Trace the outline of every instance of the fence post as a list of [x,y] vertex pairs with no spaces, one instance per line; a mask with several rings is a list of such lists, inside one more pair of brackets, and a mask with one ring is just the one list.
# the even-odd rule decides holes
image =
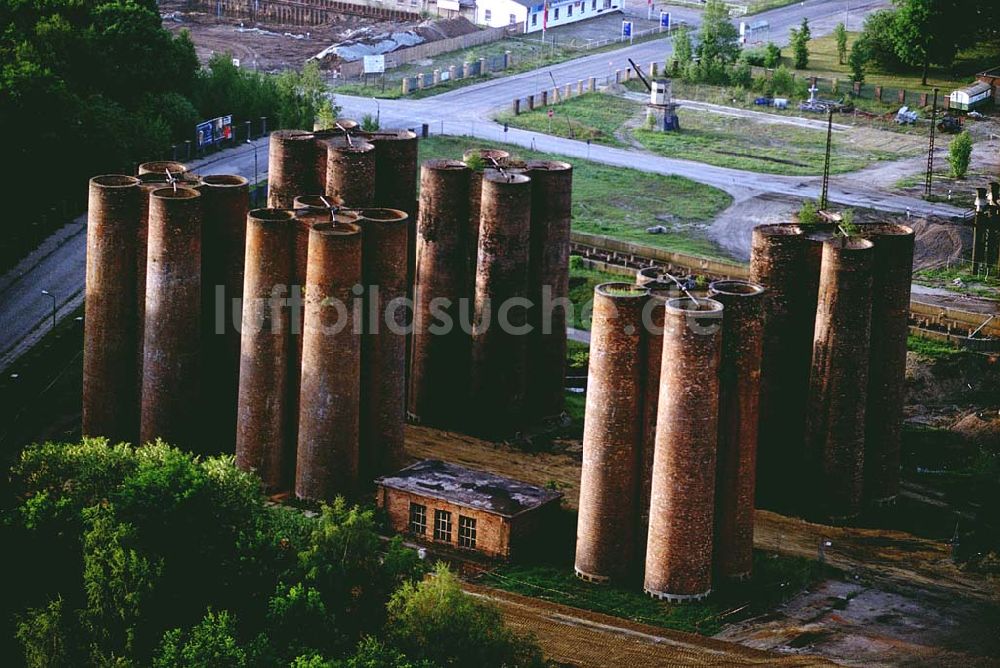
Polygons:
[[857,97],[861,95],[862,83],[856,80],[853,84],[853,89],[854,93]]
[[411,87],[411,78],[407,77],[403,77],[401,81],[401,89],[402,95],[406,95],[410,93]]
[[486,58],[479,58],[480,68],[480,76],[484,76],[488,73],[487,67],[487,63]]
[[617,69],[616,69],[614,73],[614,79],[615,83],[620,83],[621,79],[621,70]]
[[588,83],[588,91],[593,93],[596,89],[596,77],[590,77]]
[[927,106],[928,96],[926,92],[922,92],[919,97],[919,101],[918,106],[922,108]]
[[463,62],[462,79],[469,78],[470,75],[471,63],[467,61]]
[[417,76],[417,86],[418,90],[424,88],[424,74],[422,73],[418,73]]
[[564,99],[569,99],[572,95],[572,85],[570,84],[566,84],[565,87],[565,95]]
[[875,100],[881,102],[882,98],[882,87],[877,85],[874,90],[874,96]]
[[581,78],[578,82],[577,87],[578,95],[582,95],[584,92],[584,82]]
[[503,69],[505,70],[510,67],[511,51],[507,49],[504,54]]
[[546,90],[542,90],[544,91],[541,91],[541,106],[544,107],[548,105],[548,93]]
[[454,65],[450,65],[448,70],[449,74],[449,80],[455,80],[456,76],[456,66]]
[[649,67],[649,73],[650,77],[656,77],[658,74],[658,64],[655,62],[650,62]]
[[440,79],[441,71],[439,67],[433,70],[432,79],[434,86],[440,84]]
[[535,108],[535,97],[533,94],[527,96],[527,107],[529,111],[533,111]]
[[898,92],[898,101],[901,105],[905,104],[906,96],[906,90],[904,89],[899,89]]
[[515,116],[519,115],[520,111],[520,99],[514,99],[512,103],[512,112]]

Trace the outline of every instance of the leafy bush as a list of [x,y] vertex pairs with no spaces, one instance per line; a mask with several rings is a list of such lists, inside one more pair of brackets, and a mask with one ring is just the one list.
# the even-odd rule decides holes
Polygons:
[[949,153],[947,159],[951,168],[952,176],[957,179],[964,179],[967,174],[970,165],[973,146],[972,138],[968,131],[963,131],[952,140],[949,146]]
[[777,67],[780,63],[782,55],[781,50],[777,45],[769,41],[765,48],[763,65],[768,68],[772,69]]
[[787,95],[791,95],[794,91],[794,79],[789,71],[784,65],[780,65],[773,73],[771,79],[771,84],[774,94]]
[[766,67],[767,51],[762,47],[753,47],[755,48],[744,49],[741,53],[739,62],[744,63],[750,66]]
[[798,223],[802,225],[811,225],[819,222],[818,210],[815,201],[806,199],[803,203],[798,213]]
[[457,578],[444,563],[438,562],[432,577],[419,583],[406,582],[392,597],[388,605],[387,637],[409,656],[431,661],[440,666],[476,666],[480,668],[500,668],[513,665],[522,668],[541,667],[545,665],[540,650],[532,638],[516,634],[505,626],[496,607],[486,602],[475,599],[463,591]]
[[79,444],[46,444],[27,447],[10,478],[17,503],[3,511],[0,538],[19,546],[14,564],[18,577],[7,584],[0,611],[4,620],[17,619],[16,637],[28,665],[286,666],[299,657],[319,656],[325,661],[352,654],[354,645],[365,636],[381,632],[388,598],[401,584],[423,576],[423,563],[397,539],[382,545],[372,512],[337,500],[314,519],[288,508],[266,506],[258,478],[235,468],[231,457],[196,458],[160,442],[136,448],[89,438]]

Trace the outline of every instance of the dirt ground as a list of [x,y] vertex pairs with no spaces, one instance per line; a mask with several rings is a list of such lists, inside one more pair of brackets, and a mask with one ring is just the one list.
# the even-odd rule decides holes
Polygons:
[[412,26],[408,24],[385,22],[349,15],[340,15],[331,23],[319,26],[279,26],[258,24],[256,30],[254,25],[231,19],[221,19],[204,12],[188,11],[183,0],[165,0],[159,4],[164,27],[175,33],[183,29],[189,30],[200,62],[206,62],[214,53],[229,53],[240,60],[241,67],[264,71],[276,71],[301,67],[305,61],[333,43],[342,40],[353,30],[363,27],[400,30]]
[[518,631],[534,633],[547,658],[562,666],[578,666],[582,668],[604,668],[608,666],[731,666],[754,665],[777,666],[804,666],[833,665],[815,656],[784,656],[732,643],[645,625],[536,599],[467,584],[465,589],[474,595],[489,599],[499,606],[506,622]]

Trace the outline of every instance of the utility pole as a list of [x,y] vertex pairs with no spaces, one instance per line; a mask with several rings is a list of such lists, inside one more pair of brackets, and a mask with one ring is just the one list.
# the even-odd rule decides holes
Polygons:
[[832,137],[832,125],[833,111],[832,108],[828,110],[828,122],[826,150],[823,175],[822,188],[819,204],[819,210],[826,210],[828,206],[828,196],[830,172]]
[[924,191],[924,195],[925,199],[930,197],[931,193],[935,142],[936,122],[936,110],[937,104],[938,88],[933,88],[933,97],[931,121],[929,136],[929,141],[927,163]]

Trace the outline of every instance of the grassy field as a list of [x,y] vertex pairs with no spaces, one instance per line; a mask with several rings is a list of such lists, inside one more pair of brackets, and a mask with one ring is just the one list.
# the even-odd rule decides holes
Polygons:
[[[971,264],[958,265],[921,270],[914,274],[914,282],[923,285],[945,289],[963,294],[968,294],[995,299],[1000,298],[1000,279],[995,275],[990,276],[974,275],[971,271]],[[956,280],[961,281],[961,285],[955,285]]]
[[[973,81],[976,73],[995,65],[998,55],[998,45],[986,43],[963,50],[957,55],[954,65],[950,68],[930,67],[927,87],[921,84],[921,74],[919,70],[904,72],[887,72],[870,69],[865,72],[865,85],[879,85],[894,89],[902,88],[913,92],[930,91],[937,86],[944,95]],[[829,77],[837,77],[847,82],[850,76],[850,69],[847,64],[839,65],[835,37],[831,34],[810,40],[809,47],[810,56],[808,74]],[[848,36],[848,50],[860,34],[852,31]],[[782,59],[788,67],[793,67],[790,56]],[[785,49],[786,55],[791,56],[791,49]]]
[[[790,175],[816,175],[822,173],[825,156],[826,133],[821,130],[763,123],[754,120],[690,111],[681,108],[679,114],[681,133],[666,133],[637,129],[633,135],[648,150],[663,156],[687,159],[719,166],[761,172]],[[876,162],[917,155],[911,148],[894,148],[887,145],[882,149],[869,148],[856,144],[847,133],[834,133],[831,173],[843,173],[859,170]]]
[[[718,166],[769,173],[792,175],[817,175],[822,173],[825,156],[826,132],[821,130],[766,123],[755,120],[680,109],[678,113],[682,130],[677,133],[664,133],[629,127],[629,120],[642,118],[642,103],[600,93],[591,93],[552,106],[554,117],[549,120],[546,109],[539,109],[516,116],[506,113],[496,119],[516,127],[566,137],[574,137],[612,146],[622,146],[631,137],[649,151],[666,157],[686,159]],[[881,148],[874,148],[878,143],[852,133],[835,133],[831,173],[841,173],[859,170],[875,162],[917,155],[917,149],[908,141],[894,142]]]
[[506,122],[515,127],[559,136],[570,137],[580,140],[587,140],[606,145],[620,147],[626,145],[617,135],[626,121],[638,115],[643,105],[624,98],[598,93],[587,93],[550,107],[553,111],[553,119],[548,118],[546,109],[539,108],[516,116],[509,112],[505,112],[497,116],[498,122]]
[[673,605],[655,600],[644,594],[638,583],[631,587],[588,583],[576,577],[570,565],[506,565],[484,575],[481,583],[500,589],[660,627],[713,636],[725,624],[758,614],[795,595],[820,577],[825,571],[819,563],[801,558],[782,557],[755,551],[753,580],[720,590],[707,601]]
[[594,290],[597,285],[608,282],[629,282],[627,278],[619,275],[585,268],[576,264],[571,257],[570,268],[570,286],[569,297],[574,307],[574,312],[568,322],[569,326],[576,329],[589,330],[591,325],[591,313]]
[[[724,258],[729,257],[701,231],[703,226],[732,202],[730,196],[722,191],[680,177],[657,175],[580,160],[570,160],[574,163],[573,230],[582,232],[607,235],[707,257]],[[485,145],[482,141],[463,137],[433,137],[420,142],[420,161],[435,158],[460,159],[463,152],[469,148]],[[516,146],[491,143],[525,159],[566,159],[561,157],[532,151]],[[646,234],[645,228],[661,223],[669,228],[669,233],[654,235]]]

